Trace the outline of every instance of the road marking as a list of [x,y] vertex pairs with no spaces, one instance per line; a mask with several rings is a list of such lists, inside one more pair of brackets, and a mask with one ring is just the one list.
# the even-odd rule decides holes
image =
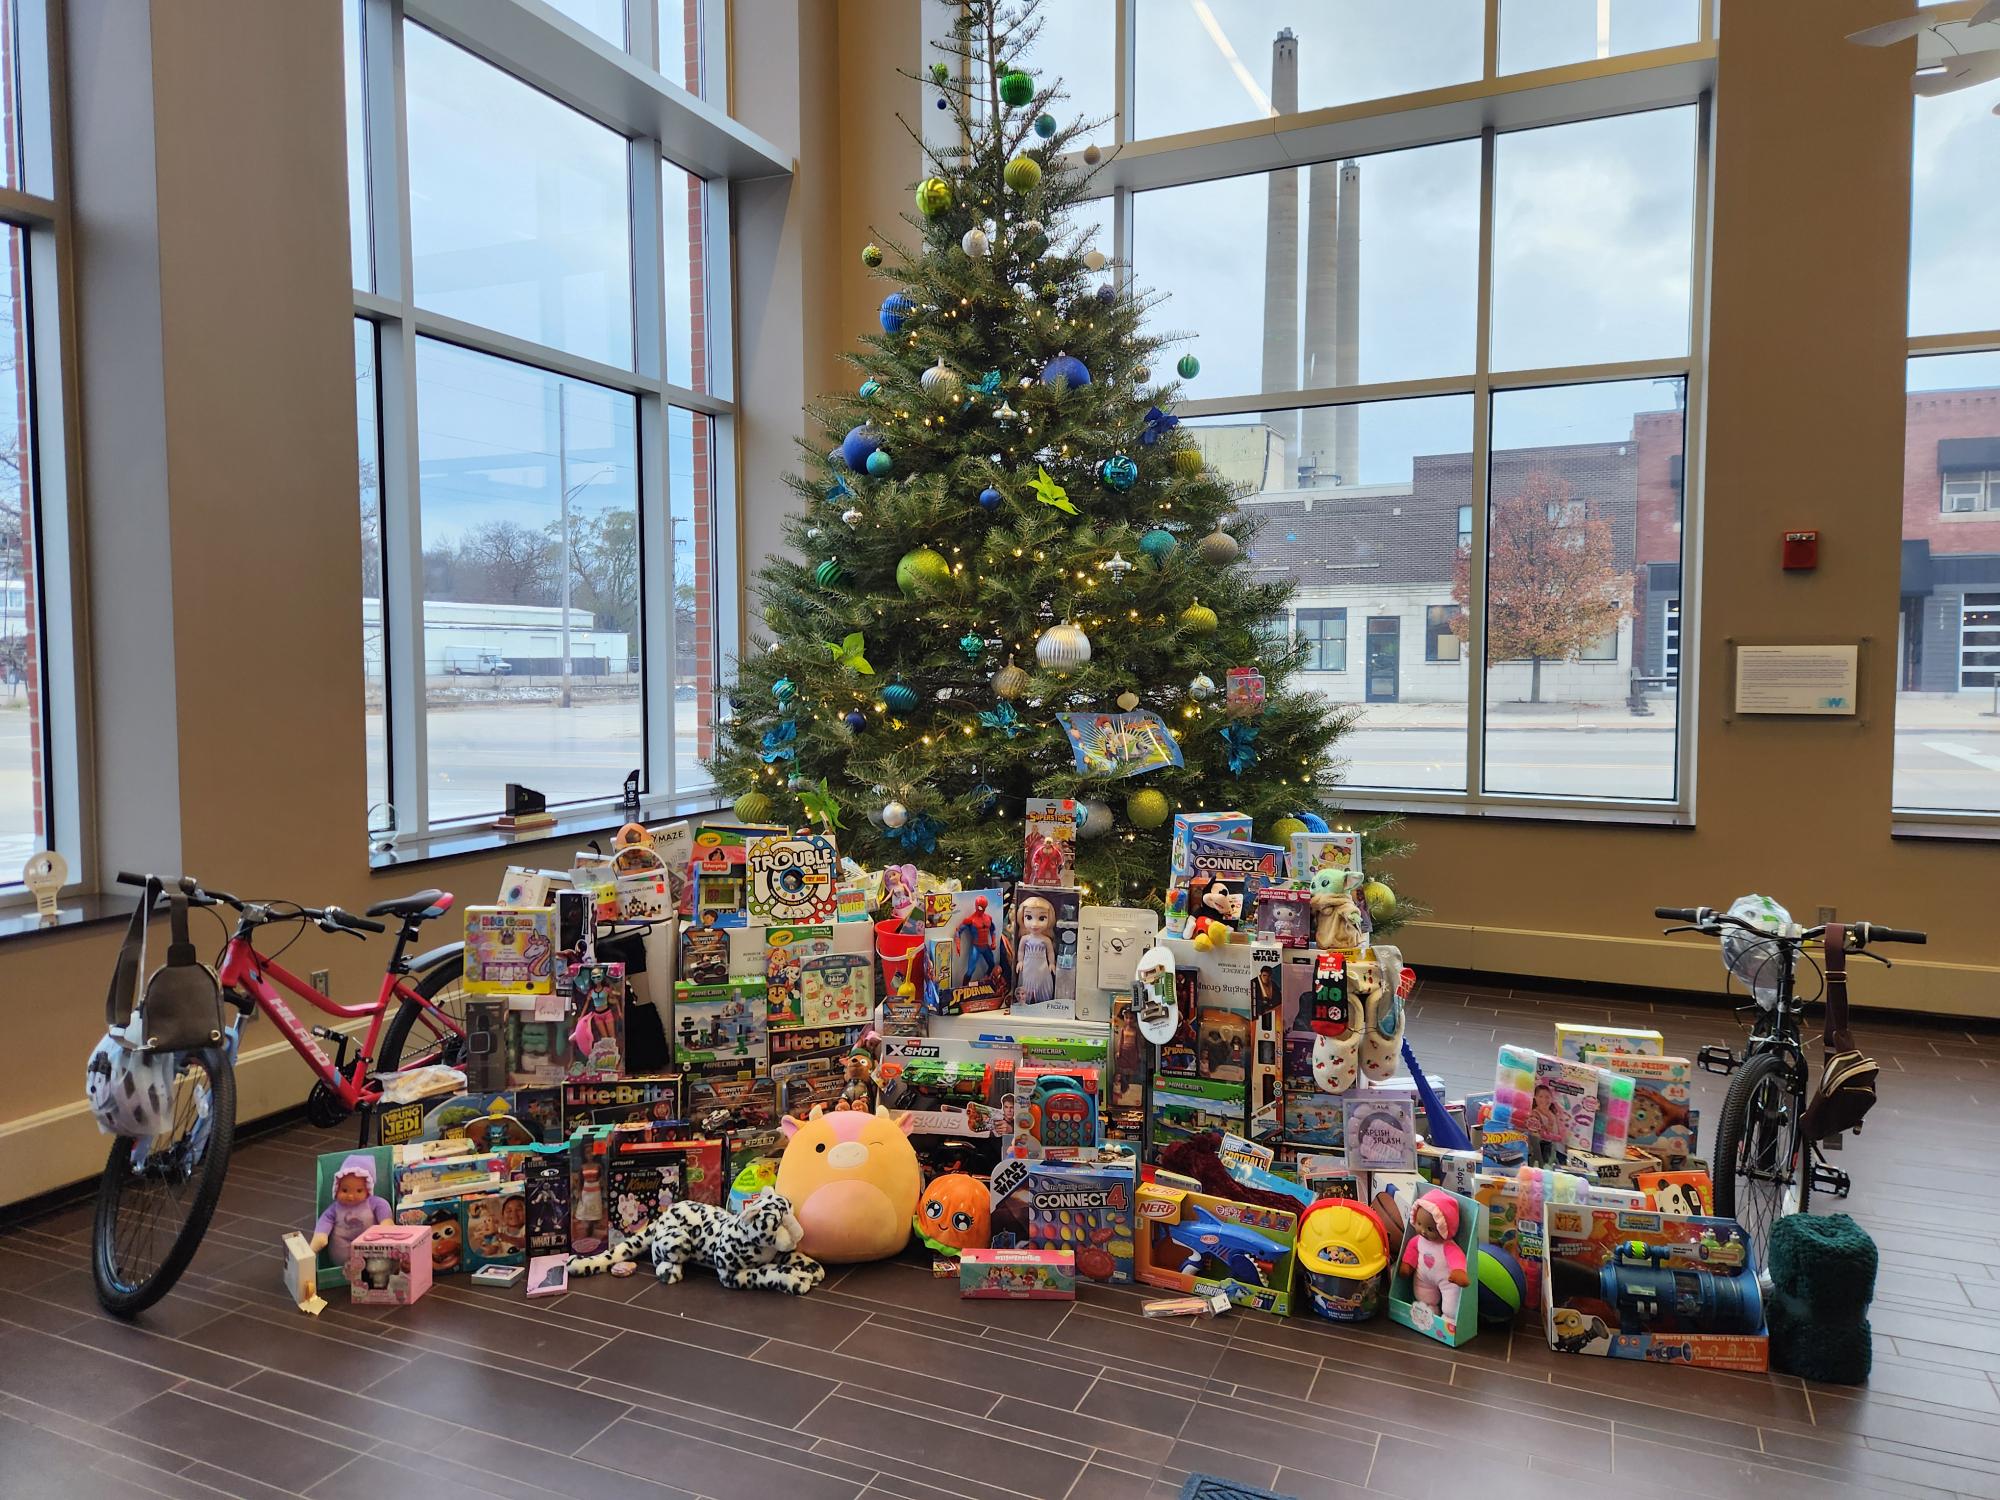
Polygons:
[[1925,749],[1959,758],[1985,770],[2000,772],[2000,756],[1983,753],[1956,742],[1927,740],[1921,742]]

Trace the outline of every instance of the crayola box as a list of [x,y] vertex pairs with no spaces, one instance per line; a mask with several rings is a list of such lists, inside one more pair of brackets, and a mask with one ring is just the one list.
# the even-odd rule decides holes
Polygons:
[[1548,1273],[1542,1286],[1545,1327],[1550,1346],[1560,1352],[1761,1372],[1768,1366],[1768,1338],[1752,1249],[1737,1222],[1720,1217],[1686,1216],[1582,1204],[1548,1203],[1545,1212]]
[[1191,1179],[1160,1172],[1138,1186],[1133,1275],[1139,1282],[1185,1293],[1224,1292],[1233,1304],[1286,1316],[1290,1315],[1298,1214],[1199,1193]]
[[1658,1030],[1586,1025],[1571,1023],[1557,1023],[1555,1030],[1557,1055],[1568,1060],[1583,1061],[1586,1047],[1614,1053],[1660,1056],[1665,1053],[1665,1039]]

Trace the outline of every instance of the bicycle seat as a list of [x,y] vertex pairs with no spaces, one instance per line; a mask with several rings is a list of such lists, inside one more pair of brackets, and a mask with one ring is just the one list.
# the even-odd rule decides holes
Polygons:
[[435,888],[431,888],[376,903],[367,908],[366,915],[372,917],[386,915],[421,921],[438,918],[453,906],[454,898],[452,894]]

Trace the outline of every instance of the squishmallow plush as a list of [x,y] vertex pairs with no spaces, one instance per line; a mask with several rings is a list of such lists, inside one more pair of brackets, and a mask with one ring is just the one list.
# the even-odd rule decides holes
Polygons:
[[905,1125],[882,1106],[872,1114],[850,1109],[828,1113],[817,1105],[804,1122],[786,1115],[781,1127],[789,1139],[778,1166],[777,1191],[790,1200],[803,1231],[800,1252],[827,1263],[848,1264],[881,1259],[898,1253],[907,1245],[921,1189],[920,1168]]

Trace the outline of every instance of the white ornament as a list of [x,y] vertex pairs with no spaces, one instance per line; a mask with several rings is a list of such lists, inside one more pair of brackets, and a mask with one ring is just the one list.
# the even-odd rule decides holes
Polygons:
[[1085,267],[1092,272],[1101,271],[1107,263],[1107,258],[1100,250],[1093,248],[1084,255],[1083,260]]
[[976,227],[967,232],[961,239],[961,247],[965,254],[975,259],[987,257],[990,248],[988,236],[983,229]]
[[1072,623],[1065,622],[1052,626],[1039,637],[1036,648],[1037,660],[1043,667],[1058,671],[1066,671],[1088,662],[1091,656],[1091,644],[1085,632]]
[[850,508],[843,511],[841,515],[842,521],[850,526],[858,525],[863,519],[863,513],[857,508]]
[[906,807],[898,801],[890,801],[881,810],[881,818],[884,825],[892,829],[901,828],[907,820],[908,814]]
[[941,356],[937,363],[923,372],[918,383],[925,391],[947,396],[955,392],[960,387],[960,380],[956,373],[950,369]]
[[820,540],[823,534],[821,528],[814,526],[807,528],[805,535],[809,541],[816,541]]
[[993,413],[997,421],[1010,422],[1018,419],[1019,413],[1003,398],[1002,403]]
[[1213,699],[1217,686],[1207,674],[1197,674],[1190,682],[1188,690],[1191,698],[1198,702]]

